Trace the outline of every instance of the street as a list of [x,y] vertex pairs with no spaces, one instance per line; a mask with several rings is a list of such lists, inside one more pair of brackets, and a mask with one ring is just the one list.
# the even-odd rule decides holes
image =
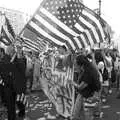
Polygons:
[[[58,120],[58,118],[55,119],[56,115],[56,112],[54,107],[51,103],[43,93],[44,92],[36,92],[32,93],[29,97],[30,105],[29,103],[29,107],[30,108],[26,109],[26,113],[27,115],[30,119],[31,120],[49,120],[53,119]],[[116,97],[117,93],[116,93],[115,89],[113,89],[113,93],[107,97],[107,102],[102,105],[103,118],[100,120],[120,120],[120,99],[116,99]],[[63,118],[59,118],[59,120],[64,120]]]

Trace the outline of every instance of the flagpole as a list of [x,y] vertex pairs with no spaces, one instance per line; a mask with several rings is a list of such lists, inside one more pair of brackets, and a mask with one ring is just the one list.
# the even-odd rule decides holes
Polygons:
[[101,16],[101,2],[103,1],[99,0],[99,16]]

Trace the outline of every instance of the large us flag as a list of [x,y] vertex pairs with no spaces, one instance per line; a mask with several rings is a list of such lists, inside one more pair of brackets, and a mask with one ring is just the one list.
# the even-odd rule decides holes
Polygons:
[[40,6],[34,15],[25,27],[21,33],[24,35],[22,36],[26,36],[24,33],[25,30],[28,30],[32,32],[38,37],[51,43],[53,43],[56,45],[66,45],[69,49],[73,50],[77,50],[83,47],[91,46],[96,43],[103,42],[105,37],[105,33],[103,29],[104,29],[101,23],[101,19],[102,20],[95,12],[88,8],[83,5],[80,0],[43,0]]

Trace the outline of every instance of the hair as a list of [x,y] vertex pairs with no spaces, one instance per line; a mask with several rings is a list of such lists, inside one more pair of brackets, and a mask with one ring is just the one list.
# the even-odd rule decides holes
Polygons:
[[88,66],[90,62],[88,61],[87,57],[83,55],[80,55],[76,57],[76,63],[80,66],[85,65],[83,66]]

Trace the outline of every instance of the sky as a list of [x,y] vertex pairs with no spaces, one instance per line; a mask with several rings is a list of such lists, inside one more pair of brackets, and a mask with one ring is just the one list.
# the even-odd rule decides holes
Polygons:
[[[101,4],[101,10],[103,18],[109,23],[112,28],[113,31],[115,31],[114,37],[115,39],[119,37],[117,36],[120,36],[120,29],[119,31],[120,23],[120,17],[119,13],[120,9],[120,0],[101,0],[102,1]],[[40,2],[43,0],[0,0],[0,7],[4,7],[5,8],[17,10],[28,14],[30,15],[34,14],[34,13],[40,4]],[[88,7],[92,9],[94,9],[98,8],[99,4],[98,5],[99,1],[99,0],[83,0],[84,4]]]

